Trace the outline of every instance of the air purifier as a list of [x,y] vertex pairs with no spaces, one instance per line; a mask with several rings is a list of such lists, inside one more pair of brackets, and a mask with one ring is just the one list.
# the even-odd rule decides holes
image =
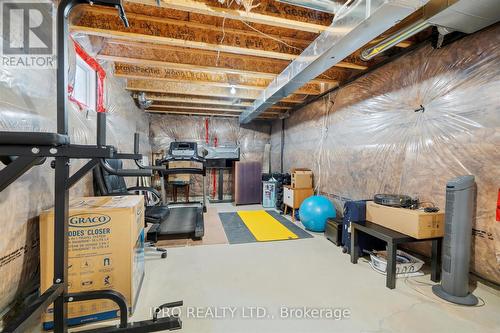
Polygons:
[[471,248],[472,224],[475,194],[475,183],[474,176],[470,175],[455,178],[449,181],[446,186],[445,229],[442,257],[442,280],[440,285],[435,285],[432,289],[434,294],[447,301],[458,304],[472,306],[478,303],[477,298],[469,292],[469,264]]

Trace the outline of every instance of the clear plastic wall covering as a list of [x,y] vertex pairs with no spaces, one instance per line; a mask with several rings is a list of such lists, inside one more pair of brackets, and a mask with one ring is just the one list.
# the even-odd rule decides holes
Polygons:
[[[370,73],[347,86],[341,88],[294,113],[287,119],[284,152],[285,171],[295,167],[308,167],[314,170],[315,185],[318,192],[330,196],[340,212],[345,199],[370,199],[377,193],[396,193],[407,194],[435,204],[444,211],[446,182],[456,176],[470,174],[475,175],[477,186],[477,204],[473,230],[471,270],[491,281],[500,283],[500,224],[495,219],[496,204],[500,187],[500,26],[496,25],[486,30],[469,36],[437,50],[428,44]],[[274,169],[278,170],[281,134],[281,121],[273,123],[272,152]],[[417,250],[428,251],[428,247],[418,247]]]
[[[29,292],[39,278],[38,217],[40,212],[53,206],[53,192],[54,173],[50,166],[50,161],[46,161],[42,166],[36,166],[29,171],[0,193],[1,228],[0,253],[0,312],[10,305],[21,291]],[[33,131],[56,132],[56,70],[23,69],[0,67],[0,131]],[[107,141],[123,152],[133,152],[133,134],[137,131],[142,134],[141,146],[142,152],[148,156],[151,151],[149,143],[149,119],[141,110],[136,107],[130,94],[126,92],[124,80],[113,77],[112,66],[103,64],[107,74],[105,84],[105,105],[108,111]],[[70,138],[72,143],[96,144],[96,112],[81,110],[74,104],[70,102],[69,111]],[[93,195],[92,176],[90,173],[71,189],[70,196]],[[92,57],[94,54],[91,42],[81,35],[73,38],[80,43]],[[87,161],[72,159],[71,172],[75,171]],[[71,65],[70,78],[74,78],[74,51],[70,47]],[[135,167],[134,162],[126,161],[128,166]],[[135,179],[129,179],[130,184],[135,184]],[[0,168],[5,167],[0,162]]]

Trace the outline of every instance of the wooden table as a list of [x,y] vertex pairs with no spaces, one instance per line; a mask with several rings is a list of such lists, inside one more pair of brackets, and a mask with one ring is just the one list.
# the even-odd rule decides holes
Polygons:
[[435,282],[439,282],[441,278],[441,265],[442,243],[443,237],[421,239],[417,239],[368,221],[363,225],[356,223],[351,223],[351,263],[356,264],[358,259],[357,242],[357,236],[358,232],[363,232],[386,242],[387,244],[387,264],[386,287],[394,290],[396,282],[396,256],[398,244],[427,241],[432,241],[431,268],[431,280]]

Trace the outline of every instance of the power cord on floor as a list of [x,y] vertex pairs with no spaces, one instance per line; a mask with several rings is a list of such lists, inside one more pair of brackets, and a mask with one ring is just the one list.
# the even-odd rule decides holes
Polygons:
[[[457,307],[462,307],[469,308],[472,306],[461,305],[443,301],[439,299],[432,295],[430,295],[421,290],[422,289],[417,288],[415,284],[422,286],[429,286],[431,287],[435,285],[435,284],[425,282],[416,280],[412,280],[412,282],[411,283],[407,276],[404,280],[405,285],[406,285],[416,292],[425,297],[431,300],[433,303],[440,304]],[[482,307],[486,305],[486,303],[482,297],[476,296],[480,302],[480,303],[471,307]]]
[[[405,285],[406,285],[419,294],[431,300],[433,303],[446,305],[451,306],[468,308],[473,307],[482,307],[486,305],[485,300],[479,296],[476,296],[480,302],[480,303],[474,306],[461,305],[443,301],[440,299],[435,297],[434,294],[430,295],[426,293],[420,289],[415,285],[432,287],[437,284],[417,280],[415,279],[408,279],[411,277],[406,276],[404,280]],[[364,258],[359,258],[364,262],[369,263],[371,261]],[[381,272],[378,273],[382,274]]]

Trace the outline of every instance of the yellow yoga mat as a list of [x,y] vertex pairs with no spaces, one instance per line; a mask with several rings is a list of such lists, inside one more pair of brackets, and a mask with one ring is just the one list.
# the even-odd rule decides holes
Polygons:
[[239,211],[237,212],[241,219],[256,239],[258,241],[271,241],[278,240],[295,239],[300,238],[268,213],[263,210],[258,211]]

